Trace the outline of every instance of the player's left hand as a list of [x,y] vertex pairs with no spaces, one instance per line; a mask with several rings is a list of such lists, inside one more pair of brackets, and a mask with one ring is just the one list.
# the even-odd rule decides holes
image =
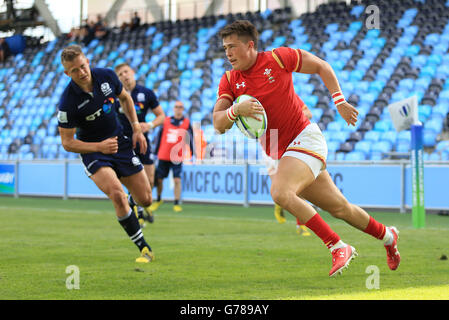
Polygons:
[[145,138],[141,131],[137,131],[139,132],[134,132],[133,135],[132,139],[133,141],[133,149],[135,149],[137,144],[138,142],[139,144],[140,150],[139,150],[141,154],[145,154],[147,149],[147,143]]
[[152,129],[150,126],[150,124],[146,122],[140,122],[140,126],[143,133],[148,132]]
[[347,102],[337,105],[337,109],[339,113],[345,121],[346,121],[348,125],[352,125],[355,126],[357,119],[358,113],[357,109]]

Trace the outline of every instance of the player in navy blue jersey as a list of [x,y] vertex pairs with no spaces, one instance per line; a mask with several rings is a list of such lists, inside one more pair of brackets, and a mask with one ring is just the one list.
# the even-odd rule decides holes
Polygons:
[[[134,70],[126,63],[122,63],[115,67],[115,71],[119,79],[122,83],[125,89],[132,97],[138,120],[147,142],[148,147],[145,154],[140,154],[139,144],[135,151],[143,165],[151,186],[153,187],[155,167],[151,152],[151,143],[148,137],[149,132],[163,123],[165,118],[165,114],[154,92],[150,89],[136,83],[135,74]],[[154,219],[151,211],[136,205],[131,195],[128,198],[130,206],[135,210],[138,216],[141,226],[144,226],[144,219],[152,223]],[[132,128],[121,106],[118,111],[118,117],[124,129],[124,134],[129,136],[132,135]],[[154,113],[155,117],[154,121],[146,122],[146,118],[147,114],[150,110]]]
[[[58,123],[62,144],[65,150],[80,154],[86,173],[113,203],[118,221],[141,252],[141,256],[137,258],[136,262],[149,262],[155,259],[151,248],[145,240],[137,218],[128,204],[127,197],[122,186],[122,182],[133,196],[137,203],[145,207],[151,205],[152,200],[150,184],[140,161],[133,150],[138,143],[142,153],[146,153],[147,143],[139,124],[132,99],[123,87],[113,70],[97,68],[90,68],[89,62],[78,45],[72,45],[65,48],[61,54],[61,62],[64,67],[64,73],[72,79],[62,94],[58,107]],[[123,134],[123,129],[118,120],[114,105],[118,100],[132,126],[132,137],[128,137]]]

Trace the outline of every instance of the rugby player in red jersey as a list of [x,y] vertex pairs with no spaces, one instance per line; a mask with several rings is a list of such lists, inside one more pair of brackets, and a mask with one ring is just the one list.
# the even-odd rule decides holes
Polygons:
[[[357,254],[354,247],[343,242],[306,200],[362,231],[378,239],[383,240],[387,253],[387,262],[390,269],[394,270],[399,266],[400,256],[397,248],[398,230],[394,227],[388,227],[378,222],[361,208],[349,202],[335,185],[326,170],[327,144],[317,124],[311,123],[302,110],[304,103],[294,91],[292,76],[293,72],[319,75],[333,98],[338,111],[348,125],[355,125],[358,113],[353,106],[346,102],[334,72],[328,63],[305,50],[282,47],[266,52],[257,52],[258,33],[256,29],[249,21],[239,20],[224,27],[220,32],[226,56],[233,68],[222,76],[219,86],[218,98],[214,106],[213,119],[215,129],[221,133],[232,127],[238,115],[257,118],[264,108],[267,115],[268,123],[267,131],[260,141],[266,152],[271,158],[278,160],[277,170],[272,177],[271,195],[275,203],[290,212],[318,236],[330,250],[332,257],[332,265],[329,276],[339,274]],[[233,104],[234,99],[243,94],[247,94],[255,97],[261,102],[262,106],[250,100],[241,103]]]

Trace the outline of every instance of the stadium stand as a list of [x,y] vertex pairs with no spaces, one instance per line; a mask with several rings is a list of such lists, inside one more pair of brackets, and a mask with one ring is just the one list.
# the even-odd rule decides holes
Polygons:
[[[414,94],[418,96],[420,120],[424,123],[425,160],[449,160],[449,146],[446,140],[449,127],[449,56],[449,1],[437,0],[381,0],[375,2],[380,10],[380,29],[367,29],[365,7],[372,4],[371,0],[344,2],[332,2],[321,5],[316,10],[294,18],[290,8],[212,16],[182,20],[143,24],[133,29],[112,28],[105,39],[93,39],[84,49],[93,67],[111,67],[126,61],[136,70],[137,81],[155,90],[165,112],[170,114],[175,99],[183,99],[188,116],[200,119],[209,146],[206,158],[212,154],[231,159],[244,155],[245,159],[261,159],[261,153],[234,128],[227,134],[233,137],[233,144],[223,144],[223,139],[215,136],[211,116],[220,77],[230,66],[225,59],[218,31],[227,23],[236,19],[247,19],[253,22],[260,32],[259,50],[269,50],[283,45],[308,50],[329,62],[336,72],[348,101],[356,106],[359,112],[359,120],[356,127],[349,127],[337,113],[327,90],[318,75],[294,74],[294,87],[312,111],[313,121],[318,123],[328,142],[330,160],[368,160],[395,159],[410,149],[410,132],[397,133],[394,129],[386,105]],[[24,52],[8,58],[0,67],[0,159],[71,159],[78,155],[65,152],[59,142],[56,117],[56,108],[60,95],[70,79],[64,74],[58,58],[62,48],[71,43],[71,39],[65,36],[37,47],[26,48]]]

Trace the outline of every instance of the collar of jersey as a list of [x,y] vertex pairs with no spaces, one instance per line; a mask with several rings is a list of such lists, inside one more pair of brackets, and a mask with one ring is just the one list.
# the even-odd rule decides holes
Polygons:
[[263,52],[258,52],[255,63],[248,69],[243,71],[242,69],[241,73],[245,75],[246,75],[250,74],[255,67],[258,63],[260,59],[259,59],[262,53]]

